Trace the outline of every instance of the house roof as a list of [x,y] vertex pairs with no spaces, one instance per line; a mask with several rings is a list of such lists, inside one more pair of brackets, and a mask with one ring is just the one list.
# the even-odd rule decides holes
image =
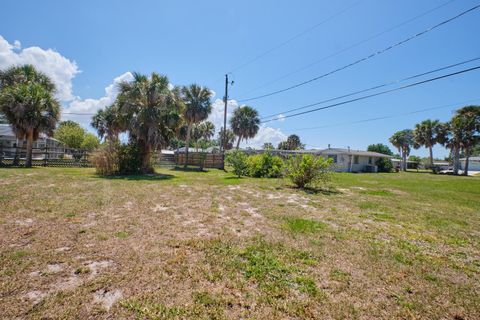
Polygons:
[[[6,124],[0,124],[0,136],[17,138],[16,137],[10,125]],[[60,142],[60,141],[54,138],[48,136],[42,133],[39,136],[39,138],[43,139],[47,139]]]
[[391,156],[375,152],[348,149],[336,148],[329,148],[327,149],[320,149],[298,150],[266,150],[260,149],[244,150],[250,153],[257,153],[270,152],[278,154],[305,154],[326,155],[336,155],[340,154],[353,155],[373,157],[392,158]]
[[[480,161],[480,156],[475,156],[473,157],[469,157],[469,161]],[[466,161],[466,158],[462,158],[459,160],[463,161]]]

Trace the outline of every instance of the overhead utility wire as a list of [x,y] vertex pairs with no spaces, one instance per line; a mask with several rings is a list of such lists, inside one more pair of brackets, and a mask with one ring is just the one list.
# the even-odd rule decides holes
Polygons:
[[403,82],[441,71],[462,65],[475,61],[480,60],[480,56],[475,58],[471,59],[439,68],[426,72],[425,72],[412,76],[398,80],[389,82],[379,85],[368,88],[332,98],[330,98],[314,104],[311,104],[296,108],[282,111],[277,113],[268,115],[261,118],[261,120],[278,116],[283,116],[286,114],[303,109],[304,109],[320,104],[329,102],[348,97],[362,93],[374,90]]
[[480,8],[480,4],[471,8],[460,13],[453,17],[443,21],[425,30],[396,43],[385,48],[353,62],[329,72],[313,78],[291,86],[280,90],[275,91],[262,95],[246,99],[238,100],[238,102],[243,102],[255,100],[263,98],[291,90],[296,88],[318,80],[325,77],[343,70],[360,63],[370,59],[386,52],[403,44],[423,35],[455,20],[463,16],[468,13]]
[[451,103],[451,104],[434,107],[426,108],[398,114],[371,118],[359,120],[348,122],[343,122],[334,124],[330,124],[319,126],[312,127],[300,128],[289,130],[284,130],[287,132],[296,132],[300,131],[327,128],[340,126],[347,125],[363,123],[394,118],[404,116],[420,113],[433,110],[444,109],[444,108],[457,106],[461,104],[471,103],[472,102],[479,101],[480,97],[478,98],[472,99],[455,103]]
[[[403,22],[376,34],[337,51],[331,54],[314,61],[304,66],[265,83],[250,90],[243,95],[245,95],[258,90],[285,78],[310,68],[319,63],[327,60],[340,54],[350,50],[363,44],[379,37],[387,33],[397,29],[424,16],[429,14],[457,0],[451,0],[422,13]],[[238,98],[242,100],[242,97]]]
[[303,31],[300,32],[290,38],[279,44],[269,49],[249,60],[244,63],[237,66],[232,69],[228,72],[229,74],[247,66],[248,65],[262,58],[272,52],[282,47],[311,31],[326,23],[340,15],[348,11],[364,0],[360,0],[347,7],[339,11],[325,19]]
[[[423,84],[427,83],[446,78],[480,69],[480,66],[474,67],[462,70],[452,73],[421,81],[406,85],[396,88],[387,90],[377,93],[364,96],[349,100],[329,105],[322,107],[309,110],[282,117],[282,121],[284,119],[314,112],[339,106],[362,100],[363,100],[377,96],[383,95],[388,93],[401,90]],[[260,122],[265,123],[280,120],[277,118],[273,119],[267,120]],[[316,104],[312,104],[313,107]]]

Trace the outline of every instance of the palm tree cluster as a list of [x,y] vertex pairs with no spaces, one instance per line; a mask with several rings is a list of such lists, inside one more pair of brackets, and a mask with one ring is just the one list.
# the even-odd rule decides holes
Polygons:
[[[117,142],[120,133],[128,133],[129,140],[137,145],[142,161],[141,172],[151,172],[153,169],[150,163],[152,154],[155,150],[169,146],[174,139],[185,142],[186,152],[185,167],[188,163],[189,146],[193,143],[197,150],[201,142],[210,141],[215,133],[215,126],[210,121],[206,121],[212,110],[212,91],[205,87],[196,84],[171,88],[167,77],[154,73],[148,76],[135,73],[132,81],[124,81],[119,84],[119,94],[113,105],[98,111],[92,119],[91,126],[97,129],[99,136],[111,142]],[[244,106],[235,110],[231,122],[233,132],[237,135],[239,140],[251,138],[258,132],[259,119],[257,111],[252,108]]]
[[60,104],[55,97],[55,86],[51,80],[43,73],[38,71],[31,65],[25,65],[12,67],[0,72],[0,108],[5,118],[10,125],[17,138],[22,141],[26,140],[26,154],[25,167],[31,167],[32,163],[32,156],[33,142],[43,133],[51,137],[60,116]]
[[432,149],[434,145],[440,144],[450,149],[453,160],[453,168],[454,174],[458,174],[460,167],[460,154],[463,153],[466,159],[465,163],[464,174],[468,175],[469,158],[472,154],[474,149],[480,144],[480,106],[474,106],[472,105],[456,110],[452,118],[449,122],[443,123],[438,120],[426,120],[416,124],[414,130],[407,129],[397,132],[390,138],[390,142],[399,150],[402,158],[402,169],[406,171],[406,158],[409,154],[412,147],[417,149],[423,146],[429,150],[429,160],[432,170],[434,166],[433,159],[433,153]]

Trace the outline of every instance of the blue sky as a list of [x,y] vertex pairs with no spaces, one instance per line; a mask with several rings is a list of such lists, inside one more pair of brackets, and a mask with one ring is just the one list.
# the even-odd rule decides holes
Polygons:
[[[114,80],[129,79],[128,71],[147,73],[156,71],[167,75],[173,85],[196,83],[207,86],[217,93],[215,100],[223,97],[223,74],[233,70],[229,77],[236,82],[230,89],[230,99],[236,100],[277,90],[333,70],[421,31],[476,5],[479,1],[461,0],[452,1],[428,0],[382,1],[378,0],[324,1],[112,1],[3,1],[0,16],[0,67],[22,62],[32,62],[54,76],[62,89],[62,102],[67,111],[92,112],[110,102],[115,93]],[[428,118],[448,120],[455,108],[467,104],[461,102],[476,99],[480,105],[480,71],[470,73],[347,105],[302,116],[266,124],[258,138],[248,145],[257,145],[268,140],[275,142],[292,133],[298,133],[307,146],[324,148],[328,145],[361,149],[372,143],[386,143],[394,131],[413,127],[415,123]],[[297,89],[247,103],[265,115],[304,105],[480,56],[478,33],[480,29],[480,9],[377,57]],[[444,3],[442,7],[381,36],[260,89],[255,88],[439,6]],[[305,130],[298,129],[352,122],[368,118],[400,114],[450,104],[454,106],[376,121]],[[259,59],[241,68],[237,67],[334,15],[336,16]],[[212,120],[219,124],[221,117],[221,101],[217,100]],[[67,116],[88,125],[88,116]],[[435,156],[444,156],[448,152],[439,147],[435,149]],[[412,153],[426,156],[426,150],[420,149]],[[464,67],[480,65],[478,61]]]

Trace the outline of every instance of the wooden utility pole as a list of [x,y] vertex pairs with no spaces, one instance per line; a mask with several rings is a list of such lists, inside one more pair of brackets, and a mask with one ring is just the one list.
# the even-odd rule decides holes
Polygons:
[[227,115],[228,95],[228,83],[229,85],[228,78],[228,74],[226,74],[225,77],[225,86],[224,107],[224,122],[222,140],[222,169],[226,168],[225,167],[225,152],[227,145],[227,136],[226,129]]

